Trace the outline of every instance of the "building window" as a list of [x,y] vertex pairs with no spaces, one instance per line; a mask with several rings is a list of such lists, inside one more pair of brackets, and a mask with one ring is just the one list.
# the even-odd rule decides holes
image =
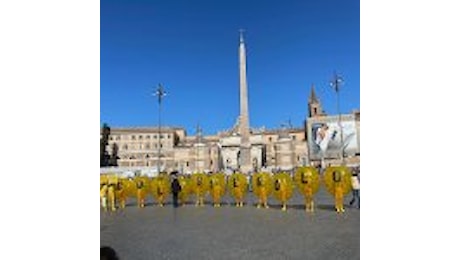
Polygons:
[[269,142],[272,142],[272,137],[269,137]]
[[153,135],[154,139],[157,139],[157,135]]
[[109,140],[113,140],[113,136],[111,136],[110,135]]
[[162,133],[160,136],[160,139],[163,139],[164,137],[164,135]]
[[296,140],[296,136],[294,134],[292,137],[293,140]]
[[187,160],[186,165],[186,167],[189,167],[189,162]]
[[167,134],[167,138],[170,139],[170,134]]
[[133,134],[131,137],[132,140],[135,140],[135,136]]
[[138,139],[141,140],[142,140],[142,135],[139,135]]
[[150,144],[146,144],[145,147],[145,149],[150,149]]
[[123,149],[126,150],[128,150],[128,146],[125,144],[124,146],[123,144]]
[[150,135],[146,135],[146,139],[150,139]]

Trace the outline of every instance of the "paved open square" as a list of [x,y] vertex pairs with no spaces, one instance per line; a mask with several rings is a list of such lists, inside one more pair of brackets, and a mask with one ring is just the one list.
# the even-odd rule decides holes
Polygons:
[[135,200],[130,200],[126,209],[115,212],[101,212],[100,223],[101,246],[112,246],[122,260],[153,259],[343,259],[360,259],[360,215],[358,209],[347,207],[352,195],[345,196],[345,213],[339,214],[335,213],[333,197],[321,188],[316,197],[316,212],[310,213],[305,211],[302,196],[296,192],[289,202],[287,212],[282,212],[278,201],[271,197],[270,201],[271,209],[259,209],[255,208],[256,197],[249,191],[244,208],[238,208],[231,204],[232,198],[225,196],[223,200],[224,204],[219,208],[213,208],[208,195],[205,207],[195,207],[192,195],[189,199],[189,204],[176,209],[172,207],[171,195],[166,206],[162,208],[156,205],[150,196],[146,208],[141,209],[136,207]]

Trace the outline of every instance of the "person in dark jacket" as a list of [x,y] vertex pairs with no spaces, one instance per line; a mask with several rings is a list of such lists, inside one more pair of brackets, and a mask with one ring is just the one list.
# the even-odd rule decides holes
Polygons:
[[173,181],[172,179],[171,188],[173,196],[173,205],[176,209],[179,206],[178,201],[178,195],[181,190],[180,182],[179,181],[177,177],[177,172],[173,172],[172,175]]

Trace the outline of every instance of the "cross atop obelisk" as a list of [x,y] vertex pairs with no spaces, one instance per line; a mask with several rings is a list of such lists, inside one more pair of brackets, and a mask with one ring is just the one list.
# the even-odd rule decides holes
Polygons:
[[248,102],[247,80],[246,73],[246,56],[244,40],[243,35],[244,30],[240,28],[239,58],[240,80],[240,127],[239,132],[241,137],[240,150],[240,171],[243,173],[247,173],[252,170],[252,166],[250,156],[251,145],[250,142],[249,121]]

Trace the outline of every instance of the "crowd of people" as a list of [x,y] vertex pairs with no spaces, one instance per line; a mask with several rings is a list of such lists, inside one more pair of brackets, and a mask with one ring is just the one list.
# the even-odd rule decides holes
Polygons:
[[236,172],[228,176],[221,173],[197,173],[190,175],[182,175],[177,172],[173,172],[168,174],[164,173],[154,178],[143,176],[137,176],[133,178],[122,178],[112,174],[101,175],[100,192],[101,206],[104,211],[114,211],[125,208],[128,196],[137,199],[137,207],[144,208],[146,198],[150,193],[161,208],[163,207],[168,196],[172,193],[173,206],[178,207],[185,204],[190,195],[194,195],[196,200],[195,206],[204,206],[204,198],[209,194],[212,198],[213,207],[220,207],[222,198],[227,191],[233,198],[236,207],[243,207],[245,195],[249,189],[258,197],[257,208],[269,208],[268,199],[272,195],[281,202],[283,211],[287,211],[287,203],[296,188],[305,197],[305,210],[312,213],[315,209],[314,202],[314,195],[322,184],[335,199],[335,208],[338,213],[344,213],[343,199],[351,190],[353,197],[348,205],[360,208],[360,190],[359,167],[350,168],[343,166],[331,166],[321,171],[314,167],[301,167],[291,174],[284,172],[274,173],[254,173],[249,176]]

